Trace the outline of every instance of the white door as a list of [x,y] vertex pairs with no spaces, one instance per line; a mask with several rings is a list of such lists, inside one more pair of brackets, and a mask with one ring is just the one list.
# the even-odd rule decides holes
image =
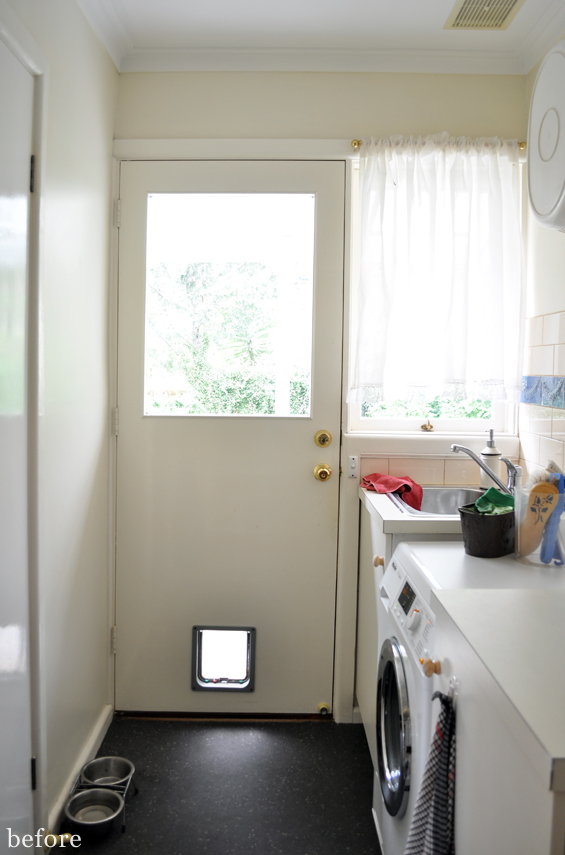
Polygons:
[[17,838],[32,832],[30,676],[29,650],[27,520],[27,416],[26,390],[28,243],[29,194],[34,81],[32,77],[0,39],[0,42],[0,99],[0,545],[0,737],[0,833],[4,841],[8,841],[7,829],[11,829],[13,848],[17,846]]
[[[117,497],[116,708],[122,710],[269,713],[316,713],[320,704],[332,704],[339,474],[345,163],[341,162],[126,162],[121,169],[118,402],[119,414]],[[239,691],[235,683],[198,692],[191,687],[194,626],[253,630],[256,646],[254,691]],[[332,469],[330,478],[316,480],[313,469],[320,463]],[[334,437],[321,448],[314,441],[319,429]]]

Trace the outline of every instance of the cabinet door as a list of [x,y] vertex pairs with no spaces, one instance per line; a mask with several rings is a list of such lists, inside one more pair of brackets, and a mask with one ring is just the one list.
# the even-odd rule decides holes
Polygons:
[[376,697],[378,654],[377,613],[378,585],[383,575],[383,566],[374,567],[374,553],[383,557],[386,566],[391,550],[391,535],[384,534],[382,522],[377,515],[372,516],[361,502],[360,556],[359,561],[358,607],[357,645],[356,664],[356,695],[374,765],[377,761],[376,752]]
[[[515,855],[563,855],[563,840],[556,849],[551,840],[552,816],[554,808],[554,794],[549,791],[528,759],[519,740],[509,725],[509,718],[517,714],[489,672],[444,609],[434,600],[432,607],[436,615],[434,658],[441,662],[441,676],[434,676],[434,689],[447,693],[451,677],[457,676],[456,721],[457,754],[456,765],[455,848],[458,855],[476,855],[480,853],[511,853]],[[432,707],[432,728],[435,729],[439,708],[437,699]]]

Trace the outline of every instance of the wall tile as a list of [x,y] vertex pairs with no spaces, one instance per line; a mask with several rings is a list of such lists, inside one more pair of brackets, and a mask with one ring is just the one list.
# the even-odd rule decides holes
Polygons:
[[460,456],[460,459],[455,460],[449,459],[445,459],[445,466],[444,483],[447,485],[476,485],[480,483],[480,468],[475,462],[466,455]]
[[556,344],[561,344],[565,343],[565,312],[562,312],[544,316],[543,323],[543,345]]
[[551,437],[560,441],[565,441],[565,409],[552,409],[552,430]]
[[545,437],[540,437],[540,456],[539,458],[543,466],[547,466],[548,460],[553,460],[562,470],[564,463],[564,443],[557,440]]
[[531,374],[536,375],[553,375],[554,371],[554,345],[547,345],[549,346],[534,347],[532,348],[531,359]]
[[539,466],[540,456],[540,436],[528,432],[520,433],[521,456]]
[[541,402],[542,406],[547,407],[563,408],[564,404],[564,378],[558,376],[552,377],[545,376],[541,378]]
[[[360,477],[362,478],[370,474],[376,473],[385,474],[389,474],[389,461],[385,458],[379,458],[365,457],[361,456],[359,468],[360,468]],[[346,459],[343,465],[344,471],[348,463]]]
[[554,368],[554,374],[560,376],[565,375],[565,344],[555,345]]
[[539,316],[537,317],[531,318],[526,321],[526,344],[531,347],[541,345],[543,344],[543,326],[544,316]]
[[444,460],[433,458],[422,458],[418,459],[414,458],[391,458],[389,461],[389,474],[395,477],[407,476],[411,478],[416,482],[423,485],[444,484]]
[[519,411],[519,433],[526,432],[551,437],[552,433],[552,411],[550,407],[545,407],[536,405],[520,404]]
[[521,402],[525,404],[541,404],[541,381],[540,377],[530,375],[522,377],[522,387]]
[[565,343],[565,312],[561,312],[557,314],[559,319],[558,326],[558,339],[557,343],[561,344]]

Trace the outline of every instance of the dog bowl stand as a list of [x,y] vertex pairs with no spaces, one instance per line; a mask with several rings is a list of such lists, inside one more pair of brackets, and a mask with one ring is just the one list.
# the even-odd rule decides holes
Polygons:
[[85,782],[80,772],[76,779],[69,795],[69,800],[79,791],[98,789],[107,789],[115,791],[122,795],[124,802],[124,807],[122,815],[122,825],[121,830],[123,834],[126,829],[125,819],[126,809],[126,800],[130,787],[133,786],[133,795],[137,795],[139,791],[133,779],[133,774],[128,777],[125,781],[113,784],[108,783],[104,784]]

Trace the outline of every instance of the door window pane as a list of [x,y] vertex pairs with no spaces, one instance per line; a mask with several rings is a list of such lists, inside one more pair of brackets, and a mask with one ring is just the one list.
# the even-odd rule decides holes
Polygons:
[[310,416],[315,196],[311,194],[177,194],[152,194],[148,195],[144,415],[207,415]]

